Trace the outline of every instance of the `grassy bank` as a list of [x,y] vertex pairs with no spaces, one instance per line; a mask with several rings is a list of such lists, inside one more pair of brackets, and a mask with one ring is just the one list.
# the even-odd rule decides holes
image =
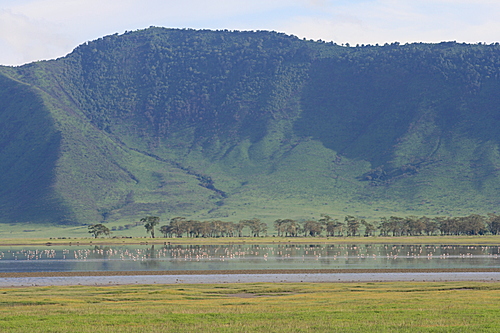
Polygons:
[[155,332],[166,331],[185,332],[311,332],[366,332],[497,332],[500,326],[499,307],[500,283],[451,282],[441,283],[395,283],[286,284],[274,283],[207,285],[142,285],[95,287],[40,287],[0,289],[0,332]]
[[500,236],[488,235],[484,236],[424,236],[402,237],[240,237],[202,238],[143,238],[139,237],[129,238],[21,238],[0,238],[0,246],[61,245],[154,245],[162,245],[166,244],[175,245],[197,245],[252,244],[275,244],[284,243],[307,244],[389,244],[393,245],[404,244],[418,244],[473,245],[500,245]]

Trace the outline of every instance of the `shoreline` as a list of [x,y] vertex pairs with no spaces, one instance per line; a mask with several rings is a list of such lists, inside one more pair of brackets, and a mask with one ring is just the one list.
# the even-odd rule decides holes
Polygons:
[[[387,272],[359,270],[358,272],[324,273],[315,272],[301,273],[282,273],[274,274],[269,272],[263,273],[253,271],[249,274],[240,274],[235,271],[230,272],[218,271],[214,274],[209,271],[202,271],[206,274],[199,274],[201,271],[190,271],[191,274],[177,274],[161,275],[157,274],[141,275],[132,275],[141,272],[114,272],[118,275],[94,275],[82,276],[82,274],[73,276],[64,276],[6,277],[0,278],[0,288],[48,287],[53,286],[92,286],[97,287],[131,285],[156,285],[189,284],[205,284],[266,283],[373,283],[396,282],[467,282],[500,283],[500,272],[496,271],[488,272],[481,271],[477,272],[473,271],[457,272],[449,271],[419,272],[415,270],[404,272]],[[180,271],[176,273],[186,273]],[[126,273],[130,275],[120,275]]]
[[0,279],[5,278],[27,278],[76,277],[86,277],[139,276],[164,276],[195,275],[199,276],[210,275],[275,275],[298,274],[401,274],[430,273],[434,274],[445,273],[500,273],[500,268],[461,268],[457,269],[453,268],[445,269],[436,268],[434,269],[268,269],[264,270],[260,269],[250,270],[189,270],[167,271],[89,271],[51,272],[4,272],[0,273]]

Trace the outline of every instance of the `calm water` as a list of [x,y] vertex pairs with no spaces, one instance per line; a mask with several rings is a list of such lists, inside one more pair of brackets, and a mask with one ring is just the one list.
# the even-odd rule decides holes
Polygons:
[[0,272],[78,271],[181,270],[221,270],[254,269],[366,269],[384,268],[393,269],[418,268],[500,268],[499,246],[393,245],[278,245],[249,245],[163,246],[104,246],[94,247],[78,246],[64,247],[60,246],[42,247],[0,247]]

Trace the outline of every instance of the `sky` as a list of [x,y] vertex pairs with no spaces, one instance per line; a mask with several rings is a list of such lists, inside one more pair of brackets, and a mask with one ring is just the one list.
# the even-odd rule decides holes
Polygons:
[[380,44],[396,42],[404,43],[453,41],[472,43],[487,43],[500,42],[500,0],[295,0],[83,0],[0,0],[0,65],[19,65],[35,61],[59,58],[69,53],[78,45],[107,35],[146,28],[152,26],[175,28],[247,30],[272,30],[314,40],[333,41],[339,44]]

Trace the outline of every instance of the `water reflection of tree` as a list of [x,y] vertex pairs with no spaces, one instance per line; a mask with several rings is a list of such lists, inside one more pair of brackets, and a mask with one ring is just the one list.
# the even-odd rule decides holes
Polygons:
[[150,249],[146,249],[144,255],[144,259],[140,262],[141,266],[144,266],[149,269],[156,268],[160,267],[161,262],[158,260],[155,249],[155,245],[151,245]]
[[112,253],[111,248],[108,246],[94,246],[92,250],[88,252],[88,259],[107,259],[111,256],[108,254]]

